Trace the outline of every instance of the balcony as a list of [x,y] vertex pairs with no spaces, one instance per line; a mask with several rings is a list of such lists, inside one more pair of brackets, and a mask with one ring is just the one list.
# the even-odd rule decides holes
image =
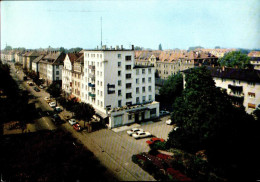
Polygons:
[[91,97],[95,97],[95,94],[94,94],[90,92],[89,93],[90,98]]
[[96,76],[92,73],[89,73],[89,77],[92,79],[96,78],[94,77]]
[[95,66],[91,65],[89,65],[88,68],[92,70],[95,70]]
[[241,98],[244,97],[244,93],[235,93],[231,91],[229,93],[230,96],[237,97]]
[[95,84],[89,83],[88,82],[88,86],[91,87],[95,87]]
[[243,86],[232,85],[230,84],[229,83],[228,88],[231,89],[233,91],[242,92],[243,90]]

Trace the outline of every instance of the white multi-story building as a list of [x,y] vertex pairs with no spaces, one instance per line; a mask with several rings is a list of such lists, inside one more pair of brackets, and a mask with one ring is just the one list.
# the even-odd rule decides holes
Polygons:
[[[227,94],[229,95],[234,106],[239,107],[243,105],[245,108],[246,112],[250,114],[257,108],[260,103],[260,70],[244,69],[227,68],[223,67],[222,68],[216,67],[207,67],[209,70],[213,79],[215,82],[216,87],[220,87],[221,89],[226,90]],[[189,73],[189,69],[183,72],[185,73]],[[185,84],[185,79],[184,81],[184,86]]]
[[121,49],[118,48],[109,50],[105,48],[101,50],[84,50],[84,67],[83,88],[81,92],[84,96],[80,99],[84,102],[91,104],[95,109],[97,114],[103,118],[106,118],[106,123],[109,128],[125,125],[131,123],[145,121],[159,116],[159,103],[155,101],[155,68],[152,66],[139,66],[135,65],[134,54],[134,50],[125,50],[121,45]]
[[72,74],[74,65],[74,61],[75,61],[83,54],[77,53],[67,53],[64,62],[64,66],[62,70],[62,88],[64,92],[68,95],[70,95],[72,92]]

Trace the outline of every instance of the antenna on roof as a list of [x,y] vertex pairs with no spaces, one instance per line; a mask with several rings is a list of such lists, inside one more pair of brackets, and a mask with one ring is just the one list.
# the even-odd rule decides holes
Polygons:
[[101,49],[102,47],[102,15],[101,17]]

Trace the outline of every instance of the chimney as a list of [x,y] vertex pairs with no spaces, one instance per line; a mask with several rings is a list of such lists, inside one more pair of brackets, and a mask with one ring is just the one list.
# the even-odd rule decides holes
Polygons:
[[132,50],[134,50],[134,45],[132,45]]
[[123,50],[123,45],[121,45],[121,50]]

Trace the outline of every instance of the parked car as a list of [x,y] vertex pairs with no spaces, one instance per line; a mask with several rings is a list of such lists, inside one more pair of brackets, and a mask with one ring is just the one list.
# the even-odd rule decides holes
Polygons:
[[73,128],[77,131],[81,131],[82,128],[81,127],[79,124],[80,123],[77,123],[73,125]]
[[165,140],[161,138],[159,138],[153,137],[155,138],[151,138],[151,139],[146,141],[146,143],[148,143],[150,145],[154,144],[156,142],[161,141],[159,142],[164,142]]
[[40,90],[36,87],[34,87],[34,89],[36,92],[40,92]]
[[75,119],[70,119],[69,122],[70,125],[73,125],[77,123]]
[[54,114],[52,117],[53,122],[56,124],[62,123],[60,122],[62,121],[59,115],[58,114]]
[[170,114],[170,112],[168,111],[160,111],[159,114],[159,116],[164,116]]
[[57,112],[62,112],[62,109],[60,107],[56,107],[53,109]]
[[51,102],[50,101],[49,106],[53,108],[56,107],[56,103],[55,102]]
[[139,131],[131,135],[136,139],[143,138],[151,136],[151,133],[143,131]]
[[167,125],[172,125],[173,123],[174,122],[170,119],[167,119],[166,122]]
[[127,133],[129,136],[133,136],[131,135],[139,131],[143,131],[143,129],[137,128],[132,128],[132,129],[127,131]]
[[51,102],[51,99],[49,97],[45,97],[44,99],[47,103]]

